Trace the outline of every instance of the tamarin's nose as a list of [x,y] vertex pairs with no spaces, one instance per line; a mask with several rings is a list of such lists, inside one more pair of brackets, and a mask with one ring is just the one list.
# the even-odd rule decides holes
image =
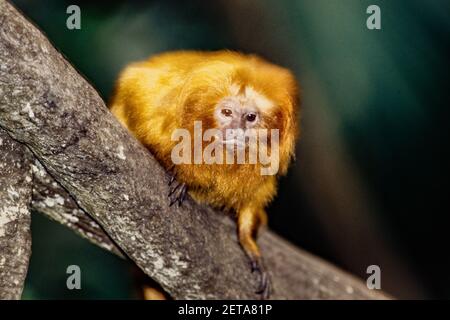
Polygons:
[[[229,131],[234,130],[245,130],[246,126],[245,128],[246,123],[244,118],[243,120],[241,117],[236,117],[226,126]],[[232,132],[235,133],[234,131]]]
[[232,135],[239,136],[244,134],[244,129],[246,128],[237,127],[239,128],[232,128],[227,130],[231,136]]

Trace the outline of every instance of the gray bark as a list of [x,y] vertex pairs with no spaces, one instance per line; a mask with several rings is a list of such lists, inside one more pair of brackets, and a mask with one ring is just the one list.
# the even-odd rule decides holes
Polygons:
[[32,177],[29,154],[25,147],[11,139],[4,131],[0,129],[0,300],[5,299],[20,299],[28,267],[31,250],[30,214],[29,205],[31,201]]
[[121,251],[112,240],[104,231],[98,223],[93,219],[82,209],[78,205],[72,196],[56,181],[48,173],[38,160],[32,165],[33,177],[33,192],[31,205],[32,209],[45,215],[49,218],[71,229],[84,238],[101,247],[121,257],[124,257]]
[[[179,207],[169,207],[167,177],[166,173],[148,151],[133,138],[115,119],[97,93],[48,41],[44,35],[31,24],[6,1],[0,0],[0,127],[8,131],[13,138],[27,146],[42,166],[34,165],[39,184],[34,189],[34,207],[64,224],[106,249],[117,253],[121,251],[176,299],[246,299],[259,298],[255,293],[258,277],[250,272],[249,264],[236,239],[235,224],[228,216],[197,204],[189,198]],[[273,299],[361,299],[384,298],[383,294],[368,290],[361,281],[314,257],[293,246],[266,229],[260,235],[259,242],[273,281]],[[58,183],[53,185],[52,178]]]

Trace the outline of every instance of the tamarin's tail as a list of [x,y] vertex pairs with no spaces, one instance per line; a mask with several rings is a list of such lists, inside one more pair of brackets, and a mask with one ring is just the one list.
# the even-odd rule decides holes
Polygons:
[[131,271],[133,276],[134,281],[134,289],[135,293],[134,296],[142,300],[171,300],[171,297],[164,291],[160,285],[149,277],[140,269],[136,266],[133,266]]

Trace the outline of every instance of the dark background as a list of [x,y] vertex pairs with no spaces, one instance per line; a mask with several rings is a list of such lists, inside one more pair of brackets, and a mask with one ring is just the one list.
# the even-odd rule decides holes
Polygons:
[[[110,94],[117,74],[129,62],[142,59],[159,52],[180,49],[212,50],[225,48],[255,53],[293,70],[303,90],[302,137],[297,149],[297,159],[287,176],[281,180],[279,195],[269,209],[269,226],[294,243],[356,275],[367,278],[366,268],[373,263],[381,267],[382,289],[400,298],[450,298],[449,250],[448,155],[450,24],[450,2],[446,0],[371,1],[361,0],[291,0],[152,1],[65,1],[22,0],[13,2],[43,30],[54,44],[93,84],[106,99]],[[94,246],[53,222],[34,213],[33,220],[33,253],[24,295],[26,299],[67,298],[135,298],[129,264]],[[66,290],[66,267],[72,264],[80,265],[82,272],[82,291]],[[366,8],[372,4],[380,5],[382,15],[382,30],[372,31],[366,28]],[[66,9],[72,3],[81,7],[81,30],[68,30]]]

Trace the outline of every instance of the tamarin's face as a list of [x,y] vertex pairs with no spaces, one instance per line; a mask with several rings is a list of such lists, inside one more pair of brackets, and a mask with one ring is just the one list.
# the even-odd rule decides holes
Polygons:
[[[231,56],[234,60],[214,60],[203,63],[195,69],[181,86],[177,94],[176,104],[180,106],[179,121],[179,128],[185,129],[196,136],[195,123],[201,122],[201,129],[206,134],[203,138],[205,142],[212,141],[203,145],[206,151],[210,151],[209,145],[214,146],[220,145],[228,151],[226,155],[236,155],[236,149],[250,151],[243,154],[248,158],[257,155],[258,160],[265,149],[272,155],[272,150],[275,158],[279,150],[280,174],[284,174],[293,155],[297,133],[297,118],[298,89],[294,76],[287,70],[270,64],[254,57]],[[190,146],[195,153],[195,143]]]
[[[262,94],[258,92],[250,86],[241,86],[233,85],[230,90],[232,94],[225,97],[220,100],[215,107],[214,114],[214,119],[216,124],[216,128],[222,131],[222,141],[218,141],[228,146],[244,147],[247,142],[243,133],[249,129],[255,129],[264,128],[266,113],[274,104]],[[226,137],[232,135],[231,139]]]

